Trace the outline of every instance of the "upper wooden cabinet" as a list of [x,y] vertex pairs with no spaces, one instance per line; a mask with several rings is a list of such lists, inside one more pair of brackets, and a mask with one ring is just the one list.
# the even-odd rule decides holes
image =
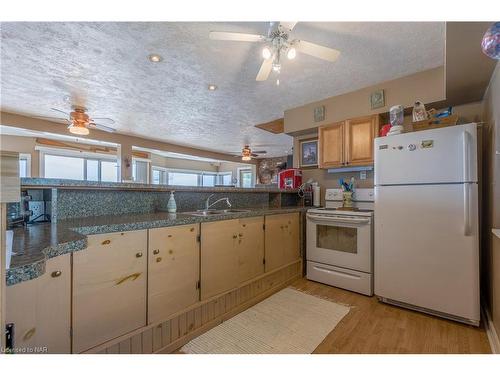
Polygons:
[[344,134],[345,122],[340,122],[328,126],[320,127],[318,140],[319,142],[319,164],[320,168],[329,168],[342,166],[344,162]]
[[373,141],[377,134],[379,126],[379,115],[372,115],[348,120],[319,128],[319,168],[334,168],[348,166],[360,166],[373,164],[374,151],[373,148]]
[[148,256],[148,324],[159,322],[199,301],[199,290],[198,286],[200,265],[199,232],[199,224],[192,224],[178,226],[150,229],[149,233]]
[[147,230],[94,235],[88,236],[88,248],[73,254],[73,351],[78,354],[97,345],[146,325],[147,267]]

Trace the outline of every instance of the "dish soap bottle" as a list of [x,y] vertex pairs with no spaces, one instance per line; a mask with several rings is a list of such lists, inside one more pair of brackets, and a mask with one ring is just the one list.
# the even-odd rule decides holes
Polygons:
[[177,207],[174,195],[174,191],[171,191],[169,201],[168,199],[167,207],[167,211],[170,213],[175,213],[177,209]]

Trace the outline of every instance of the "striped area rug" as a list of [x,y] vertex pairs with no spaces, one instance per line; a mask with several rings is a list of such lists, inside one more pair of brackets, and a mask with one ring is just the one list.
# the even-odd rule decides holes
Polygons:
[[312,352],[335,327],[349,311],[349,307],[310,295],[291,288],[286,288],[192,340],[181,348],[181,352],[192,354],[307,354]]

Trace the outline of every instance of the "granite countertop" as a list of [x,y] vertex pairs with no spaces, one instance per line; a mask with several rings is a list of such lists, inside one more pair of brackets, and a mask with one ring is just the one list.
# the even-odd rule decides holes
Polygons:
[[57,223],[48,223],[32,225],[25,228],[14,228],[12,256],[10,266],[6,273],[6,281],[8,286],[36,278],[45,273],[45,263],[47,259],[68,253],[85,249],[87,245],[87,235],[137,230],[205,222],[258,216],[306,211],[308,207],[288,207],[286,208],[262,208],[250,209],[246,212],[229,213],[214,215],[207,217],[194,216],[183,213],[171,214],[163,212],[136,214],[98,216],[75,219],[62,220]]
[[51,188],[74,189],[91,189],[114,190],[130,190],[153,191],[180,191],[203,192],[231,192],[254,193],[297,193],[299,189],[280,189],[274,186],[266,186],[250,188],[232,187],[225,187],[221,186],[215,187],[177,186],[167,185],[145,184],[140,183],[88,181],[64,179],[44,178],[21,178],[21,186],[25,188]]

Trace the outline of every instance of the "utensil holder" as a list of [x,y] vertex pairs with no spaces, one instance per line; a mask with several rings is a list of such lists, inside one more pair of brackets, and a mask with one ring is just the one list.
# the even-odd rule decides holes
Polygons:
[[349,191],[344,191],[343,194],[343,207],[345,208],[349,208],[353,207],[352,200],[353,192]]

